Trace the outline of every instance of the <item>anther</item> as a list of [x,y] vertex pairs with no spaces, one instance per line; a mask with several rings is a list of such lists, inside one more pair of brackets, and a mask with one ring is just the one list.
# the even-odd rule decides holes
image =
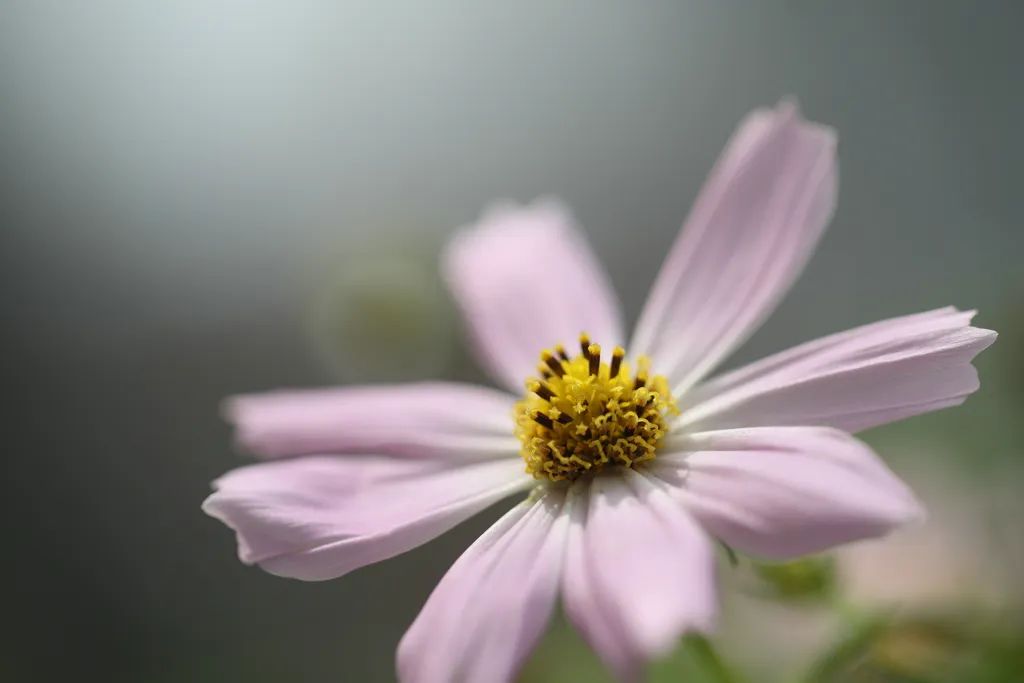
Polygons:
[[532,414],[532,419],[539,424],[549,429],[553,428],[553,422],[550,417],[540,412],[536,412]]
[[529,390],[533,392],[546,401],[550,401],[554,395],[551,389],[547,385],[542,382],[534,381],[529,384]]
[[586,354],[589,365],[589,374],[596,377],[600,367],[600,356],[601,350],[599,345],[595,344],[591,344],[587,347]]
[[588,350],[591,343],[588,335],[584,332],[585,333],[581,333],[579,339],[581,351],[584,356],[588,356]]
[[618,376],[625,354],[625,350],[620,346],[616,346],[613,351],[610,366],[609,378],[613,379]]
[[555,353],[561,360],[568,361],[569,357],[563,345],[559,343],[555,348]]
[[541,359],[551,370],[554,374],[560,377],[564,376],[565,372],[565,368],[563,367],[562,362],[548,351],[544,351],[541,355]]
[[643,387],[646,383],[646,379],[647,381],[646,375],[642,373],[638,373],[635,379],[634,384],[634,390]]
[[562,424],[570,424],[573,420],[572,416],[568,414],[563,412],[558,416],[557,421]]

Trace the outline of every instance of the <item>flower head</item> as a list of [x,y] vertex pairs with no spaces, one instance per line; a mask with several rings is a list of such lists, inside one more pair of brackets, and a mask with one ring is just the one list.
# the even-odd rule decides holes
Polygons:
[[527,395],[516,404],[517,435],[522,443],[522,453],[528,472],[536,478],[553,481],[572,480],[616,466],[632,467],[654,459],[658,445],[667,430],[667,415],[679,414],[665,377],[649,375],[649,359],[639,357],[634,377],[621,346],[615,348],[607,365],[601,361],[601,348],[584,333],[580,337],[580,353],[572,359],[560,344],[554,351],[542,351],[539,377],[526,381]]
[[398,672],[403,683],[510,681],[540,636],[559,595],[569,618],[621,680],[638,680],[648,660],[668,652],[684,632],[710,630],[716,614],[713,538],[752,555],[780,560],[879,535],[922,515],[914,496],[875,455],[849,432],[961,403],[979,384],[970,360],[994,340],[995,333],[969,326],[972,314],[949,308],[879,322],[808,343],[709,380],[710,373],[759,326],[800,273],[832,214],[836,191],[835,137],[831,130],[802,120],[792,104],[750,114],[728,144],[659,274],[628,345],[610,284],[565,210],[553,203],[497,209],[454,238],[443,259],[446,278],[465,315],[479,358],[505,391],[450,382],[281,392],[233,398],[226,409],[244,447],[270,461],[235,470],[218,480],[203,509],[236,530],[240,558],[276,574],[308,580],[330,579],[414,548],[512,493],[531,492],[472,545],[443,578],[398,647]]

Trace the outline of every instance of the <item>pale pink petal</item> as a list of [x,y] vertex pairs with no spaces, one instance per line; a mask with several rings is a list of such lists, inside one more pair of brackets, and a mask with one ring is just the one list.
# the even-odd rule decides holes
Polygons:
[[435,589],[399,645],[397,656],[397,667],[401,683],[504,683],[512,680],[537,642],[550,618],[560,577],[568,519],[563,513],[564,492],[548,490],[540,500],[527,500],[509,512],[474,543],[456,562]]
[[652,356],[654,369],[668,377],[677,394],[693,386],[748,337],[772,311],[805,266],[833,212],[837,187],[836,142],[833,130],[803,121],[793,105],[785,102],[776,109],[756,111],[743,122],[719,159],[661,270],[637,325],[629,352]]
[[660,455],[651,471],[673,486],[674,495],[715,536],[736,549],[762,558],[783,559],[821,551],[846,542],[883,535],[899,525],[922,518],[923,511],[911,492],[868,447],[843,431],[822,427],[765,427],[693,434],[686,438],[690,452]]
[[625,682],[639,679],[647,662],[670,652],[686,631],[708,631],[714,624],[716,609],[712,547],[697,522],[668,495],[663,485],[631,470],[622,470],[621,476],[606,476],[574,484],[570,501],[571,521],[562,591],[567,615],[607,665]]
[[520,442],[514,437],[513,407],[515,399],[506,393],[474,385],[445,382],[432,382],[397,385],[363,386],[305,390],[286,390],[232,397],[225,402],[225,415],[237,428],[236,438],[242,447],[263,457],[321,454],[357,454],[370,453],[402,457],[464,459],[517,456]]
[[980,385],[971,360],[994,341],[996,333],[968,325],[974,313],[948,308],[879,322],[811,342],[728,373],[698,387],[682,398],[683,410],[678,426],[694,432],[739,427],[786,425],[826,425],[849,431],[856,431],[925,412],[959,404]]
[[574,347],[581,332],[587,332],[595,342],[610,347],[623,341],[617,301],[605,273],[564,207],[547,201],[523,207],[508,207],[488,212],[475,227],[456,234],[446,251],[443,266],[448,283],[466,318],[470,334],[482,363],[500,383],[519,394],[527,377],[534,375],[541,351],[559,343]]
[[257,564],[274,574],[306,580],[322,580],[339,577],[357,568],[398,555],[424,543],[499,500],[536,483],[524,473],[521,460],[470,461],[456,465],[442,462],[375,457],[310,456],[253,465],[232,471],[215,482],[215,491],[203,504],[204,511],[237,531],[239,559],[248,564]]

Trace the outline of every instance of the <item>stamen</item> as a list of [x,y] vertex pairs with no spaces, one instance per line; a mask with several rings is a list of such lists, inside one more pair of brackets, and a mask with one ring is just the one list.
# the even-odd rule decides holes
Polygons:
[[647,379],[646,375],[642,373],[638,373],[635,379],[633,386],[634,390],[639,389],[645,386]]
[[589,374],[596,377],[598,375],[600,364],[600,356],[601,350],[599,345],[595,344],[590,344],[587,349],[586,355],[588,359],[588,366]]
[[570,424],[573,420],[572,416],[566,413],[560,413],[557,419],[558,422],[562,424]]
[[554,424],[550,417],[540,412],[537,412],[532,415],[532,419],[537,423],[549,429],[552,429]]
[[569,357],[563,345],[558,343],[555,348],[555,353],[561,360],[568,361]]
[[625,350],[620,346],[616,346],[613,351],[609,372],[609,378],[613,379],[618,376],[625,354]]
[[586,332],[580,334],[579,341],[582,354],[586,357],[591,342]]
[[552,355],[550,351],[544,351],[541,355],[542,360],[551,370],[556,376],[561,377],[565,375],[565,369],[561,361]]
[[545,383],[538,381],[533,381],[528,384],[529,390],[533,392],[546,401],[550,401],[553,397],[553,391]]

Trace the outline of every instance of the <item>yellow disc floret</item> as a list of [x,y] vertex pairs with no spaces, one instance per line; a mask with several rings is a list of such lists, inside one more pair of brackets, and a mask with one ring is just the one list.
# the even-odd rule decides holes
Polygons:
[[516,432],[522,443],[522,453],[528,472],[538,479],[569,480],[613,466],[630,467],[654,459],[657,445],[666,432],[666,414],[678,412],[664,377],[649,375],[649,360],[645,357],[637,358],[635,376],[621,346],[615,348],[608,363],[601,362],[601,348],[584,334],[580,338],[580,353],[571,358],[562,346],[541,352],[540,377],[527,381],[527,395],[516,404]]

